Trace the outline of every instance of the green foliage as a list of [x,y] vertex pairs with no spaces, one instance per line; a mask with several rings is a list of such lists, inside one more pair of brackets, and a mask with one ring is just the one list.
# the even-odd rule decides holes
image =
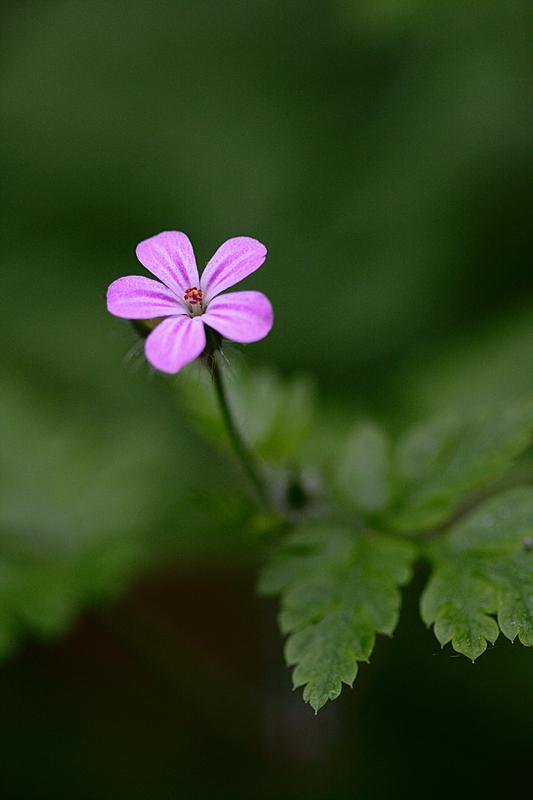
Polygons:
[[129,537],[115,537],[113,541],[99,546],[85,547],[81,552],[43,557],[42,553],[24,552],[23,547],[18,547],[18,552],[9,554],[2,541],[3,560],[0,570],[0,657],[9,654],[21,639],[30,634],[45,637],[66,632],[76,614],[86,605],[101,602],[117,595],[143,562],[148,563],[151,555],[149,549],[131,541]]
[[409,404],[428,409],[427,416],[443,408],[477,408],[488,402],[492,404],[512,402],[514,398],[533,396],[533,371],[531,367],[531,354],[533,350],[533,309],[529,304],[522,310],[515,309],[510,318],[489,319],[485,324],[477,326],[475,332],[462,332],[465,340],[456,342],[453,347],[425,364],[415,362],[411,368],[412,375],[402,374],[402,381],[407,384],[411,399]]
[[2,480],[0,486],[0,654],[9,652],[19,639],[27,634],[50,635],[64,630],[82,605],[117,593],[137,568],[151,556],[143,540],[143,531],[150,523],[153,511],[149,485],[140,479],[142,467],[154,459],[153,444],[146,439],[131,439],[120,426],[106,436],[87,426],[83,430],[70,420],[67,424],[36,409],[16,386],[4,386],[0,398],[0,436],[3,444],[0,461]]
[[[265,459],[275,462],[285,462],[293,456],[296,449],[302,442],[311,425],[314,414],[314,395],[312,386],[308,380],[300,377],[283,380],[275,371],[264,369],[251,371],[232,366],[224,371],[230,406],[245,439]],[[188,411],[197,425],[199,432],[217,444],[228,448],[229,443],[207,370],[197,369],[195,365],[178,378],[177,385]]]
[[[244,498],[220,482],[217,492],[200,488],[200,473],[193,459],[194,447],[187,448],[154,418],[142,419],[142,425],[125,424],[119,416],[99,415],[95,421],[85,410],[80,414],[69,413],[68,419],[37,404],[16,382],[4,384],[0,393],[0,613],[0,656],[10,651],[22,639],[30,635],[47,636],[65,631],[81,608],[116,596],[133,576],[160,561],[167,553],[218,551],[223,540],[225,550],[242,548],[242,540],[249,530],[254,512]],[[165,448],[170,449],[171,458],[167,462]]]
[[260,590],[265,593],[281,595],[280,627],[288,637],[285,653],[288,664],[294,666],[293,681],[295,687],[304,686],[304,698],[316,712],[327,702],[339,696],[343,683],[351,686],[356,676],[358,662],[367,661],[373,649],[376,633],[392,634],[397,622],[400,602],[398,587],[407,582],[415,549],[409,543],[375,534],[369,535],[329,523],[316,522],[305,525],[289,536],[263,574],[260,583]]
[[[325,417],[312,426],[314,401],[310,385],[302,380],[285,381],[270,371],[249,372],[239,369],[228,372],[230,401],[245,435],[263,458],[286,465],[280,474],[314,463],[330,464],[331,484],[326,503],[318,495],[300,509],[303,520],[283,541],[261,577],[261,591],[281,597],[280,627],[287,639],[285,652],[295,686],[304,687],[304,698],[316,711],[339,695],[343,684],[352,685],[360,662],[369,660],[378,633],[391,634],[398,620],[401,586],[407,582],[417,552],[429,557],[434,571],[421,603],[423,620],[433,625],[438,640],[475,660],[502,631],[509,638],[533,644],[533,556],[528,543],[533,530],[533,489],[518,488],[500,494],[431,539],[406,540],[405,535],[442,527],[465,501],[503,475],[530,442],[533,414],[530,402],[490,412],[448,415],[412,429],[393,450],[385,433],[372,423],[357,424],[346,436],[344,420]],[[45,636],[64,631],[82,606],[114,596],[141,567],[154,562],[170,547],[155,535],[161,507],[161,475],[171,475],[160,459],[167,430],[147,426],[135,437],[115,420],[111,429],[103,431],[37,413],[14,384],[1,393],[4,480],[0,488],[0,653],[7,653],[26,634]],[[187,434],[173,494],[169,527],[173,543],[185,553],[192,534],[198,553],[210,539],[247,559],[257,551],[257,542],[281,533],[282,509],[261,514],[223,472],[214,484],[198,489],[200,475],[191,456],[199,446]],[[217,443],[228,444],[207,372],[193,368],[178,379],[179,390],[201,431]],[[331,521],[339,510],[348,515],[346,524]],[[154,480],[145,479],[149,463]],[[305,522],[306,513],[321,517]],[[274,482],[280,470],[268,472]],[[382,534],[383,524],[395,533]]]
[[390,445],[386,436],[377,426],[370,424],[356,425],[349,435],[340,455],[336,475],[336,481],[339,489],[355,508],[364,513],[382,511],[388,504],[390,499],[391,485],[390,462]]
[[[83,406],[64,418],[61,407],[54,411],[41,405],[15,381],[3,384],[0,396],[0,658],[9,653],[25,638],[57,635],[66,631],[77,614],[88,605],[105,602],[118,595],[135,575],[179,551],[182,557],[219,553],[221,546],[235,558],[250,558],[250,551],[243,546],[258,537],[255,507],[220,475],[214,488],[201,486],[201,478],[206,476],[205,460],[196,458],[199,443],[179,434],[179,420],[173,408],[172,430],[162,424],[157,414],[147,418],[144,410],[136,425],[117,414],[94,414]],[[106,392],[115,387],[106,381]]]
[[[402,438],[392,453],[386,435],[373,424],[356,425],[338,450],[333,472],[333,504],[344,501],[350,514],[357,512],[377,529],[384,523],[397,532],[394,538],[326,522],[308,523],[289,536],[265,571],[260,584],[263,592],[281,595],[280,628],[287,635],[286,660],[294,669],[294,686],[304,686],[304,698],[316,710],[339,695],[343,683],[352,685],[357,672],[357,663],[370,657],[376,633],[391,633],[396,623],[399,606],[399,588],[407,579],[417,550],[431,559],[435,570],[421,602],[423,620],[433,625],[438,640],[474,660],[498,637],[500,630],[511,639],[517,638],[524,644],[532,643],[533,586],[533,554],[528,543],[533,527],[533,488],[510,489],[487,501],[446,532],[444,526],[467,500],[484,491],[508,471],[517,457],[529,446],[533,427],[533,405],[528,400],[505,408],[446,415],[414,428]],[[442,527],[429,543],[420,537],[416,548],[404,538],[405,534],[429,532]]]
[[[475,660],[502,631],[506,637],[533,644],[533,555],[528,544],[533,531],[533,489],[521,488],[500,493],[446,531],[443,526],[463,504],[504,474],[530,442],[533,414],[530,402],[490,412],[448,415],[412,429],[393,450],[385,433],[372,423],[357,424],[346,437],[344,419],[327,416],[312,426],[314,402],[311,386],[303,380],[285,381],[270,371],[248,372],[241,369],[229,373],[230,401],[246,436],[262,457],[286,466],[267,473],[273,482],[293,468],[305,470],[307,462],[329,464],[332,481],[326,503],[319,490],[299,511],[303,520],[283,541],[261,577],[261,591],[281,597],[280,627],[287,639],[285,652],[295,686],[304,687],[304,698],[316,711],[339,695],[343,684],[352,685],[360,662],[369,660],[378,633],[391,634],[398,620],[401,586],[407,582],[417,552],[430,558],[434,571],[421,603],[424,622],[433,625],[438,640]],[[20,639],[28,635],[51,636],[65,630],[81,607],[113,597],[138,570],[177,548],[186,553],[192,540],[198,553],[212,540],[239,558],[254,559],[259,541],[281,534],[284,510],[276,508],[261,514],[223,471],[213,484],[198,489],[207,464],[204,455],[193,461],[199,445],[188,434],[169,448],[177,465],[177,483],[161,460],[168,429],[147,425],[134,436],[114,418],[111,427],[62,422],[58,416],[39,413],[15,385],[5,387],[0,397],[3,481],[0,487],[0,654],[8,653]],[[217,443],[227,444],[208,374],[192,368],[178,380],[179,389],[200,429]],[[169,506],[162,504],[162,475],[175,486]],[[440,532],[431,539],[406,540],[405,535],[437,528]],[[156,533],[166,507],[169,541]],[[330,521],[343,513],[347,523]],[[306,514],[321,516],[306,522]]]
[[[522,487],[504,492],[485,502],[427,550],[434,565],[434,573],[421,599],[421,614],[427,625],[433,624],[436,637],[443,646],[450,641],[454,649],[473,660],[485,651],[487,642],[494,643],[500,631],[512,641],[517,637],[524,645],[533,646],[533,552],[531,548],[531,535],[533,531],[533,489]],[[497,615],[498,625],[492,616]]]
[[499,633],[497,624],[491,616],[496,610],[496,594],[494,588],[476,574],[473,565],[459,561],[441,566],[433,576],[421,602],[421,614],[427,625],[434,623],[434,633],[442,646],[451,641],[453,649],[473,660],[485,651],[487,641],[494,643]]
[[[531,2],[424,3],[419,0],[345,0],[304,10],[301,4],[209,4],[159,4],[158,9],[134,0],[126,16],[113,4],[55,4],[9,3],[2,94],[6,244],[2,316],[3,381],[17,375],[22,389],[9,406],[0,400],[0,638],[8,645],[26,633],[60,630],[85,603],[119,590],[126,578],[159,554],[162,526],[181,553],[209,539],[219,559],[257,553],[257,541],[271,520],[256,517],[256,538],[249,537],[249,511],[220,460],[187,430],[188,449],[171,436],[183,416],[165,398],[163,380],[120,364],[130,344],[126,325],[105,317],[105,284],[122,274],[142,271],[132,252],[136,241],[166,225],[190,231],[201,262],[228,236],[241,232],[264,238],[271,252],[265,268],[246,285],[266,291],[277,310],[274,335],[249,350],[286,370],[307,369],[356,417],[376,408],[402,425],[414,408],[464,407],[532,392],[533,312],[524,302],[531,279],[529,225]],[[408,534],[438,527],[442,550],[431,549],[436,574],[423,602],[429,617],[443,616],[439,629],[472,655],[495,636],[495,613],[503,634],[530,644],[530,554],[517,533],[516,550],[500,543],[503,526],[494,524],[492,544],[483,525],[471,525],[460,547],[453,530],[447,555],[445,525],[488,487],[530,441],[529,416],[506,427],[460,412],[409,434],[400,446],[389,487],[383,434],[364,428],[351,436],[336,473],[334,503],[328,485],[314,510],[325,517],[362,516]],[[308,389],[290,390],[276,378],[251,375],[247,391],[236,376],[230,392],[246,436],[267,460],[305,463],[335,457],[350,426],[328,397],[305,456],[300,449],[312,416]],[[227,445],[207,382],[197,390],[191,382],[189,408],[214,441]],[[99,424],[113,406],[125,425],[118,434]],[[62,420],[41,419],[54,404],[61,408]],[[157,418],[166,419],[167,430],[151,429]],[[148,441],[176,467],[153,455]],[[29,323],[21,325],[20,297]],[[74,418],[83,401],[83,420]]]
[[449,414],[416,427],[405,435],[398,445],[395,456],[397,491],[397,502],[390,508],[389,516],[392,526],[403,532],[423,532],[443,524],[457,510],[466,496],[489,485],[505,473],[516,458],[530,445],[533,428],[533,402],[526,401],[509,406],[462,414]]

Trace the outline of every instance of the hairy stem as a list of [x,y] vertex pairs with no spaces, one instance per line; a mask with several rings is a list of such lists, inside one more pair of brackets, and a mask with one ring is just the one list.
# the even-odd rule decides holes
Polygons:
[[227,431],[235,452],[256,491],[262,505],[268,506],[268,492],[261,472],[253,453],[242,437],[235,423],[228,401],[220,364],[215,354],[211,361],[210,368],[213,379],[216,394],[220,409]]

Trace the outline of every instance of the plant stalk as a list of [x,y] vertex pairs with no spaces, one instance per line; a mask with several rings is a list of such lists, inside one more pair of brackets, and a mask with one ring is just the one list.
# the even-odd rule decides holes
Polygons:
[[268,507],[268,493],[264,480],[252,451],[242,437],[235,423],[228,401],[220,364],[215,354],[210,364],[210,369],[213,379],[216,394],[222,416],[230,439],[236,454],[255,489],[261,503],[264,507]]

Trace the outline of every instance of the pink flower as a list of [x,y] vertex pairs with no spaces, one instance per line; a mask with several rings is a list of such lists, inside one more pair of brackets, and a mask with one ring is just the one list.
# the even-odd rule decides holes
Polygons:
[[250,237],[235,237],[222,244],[208,263],[200,280],[191,242],[184,233],[171,231],[161,233],[141,242],[135,250],[140,263],[163,283],[139,275],[120,278],[109,286],[107,294],[107,309],[115,316],[132,320],[165,317],[148,336],[145,343],[145,353],[149,362],[160,371],[175,373],[202,353],[206,344],[204,325],[208,325],[224,337],[240,343],[250,343],[264,338],[273,326],[273,308],[265,295],[256,291],[244,291],[220,294],[258,269],[264,262],[267,252],[265,245]]

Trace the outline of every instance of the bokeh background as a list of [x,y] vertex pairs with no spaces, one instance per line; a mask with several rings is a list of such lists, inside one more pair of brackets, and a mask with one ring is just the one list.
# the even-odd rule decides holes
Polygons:
[[14,0],[2,4],[2,121],[3,257],[1,304],[2,377],[0,395],[0,619],[1,793],[5,800],[52,798],[306,798],[318,800],[497,795],[524,797],[532,786],[532,654],[501,639],[475,666],[439,646],[418,618],[417,601],[424,574],[406,591],[404,612],[395,639],[379,641],[371,667],[362,667],[355,689],[316,717],[290,689],[271,603],[253,597],[257,550],[239,537],[238,526],[222,534],[195,511],[211,501],[209,489],[228,481],[228,465],[195,433],[167,381],[151,373],[136,353],[134,332],[105,313],[105,288],[113,278],[141,270],[133,257],[136,242],[166,228],[186,231],[203,263],[224,239],[241,234],[254,235],[269,245],[268,265],[247,283],[270,294],[277,324],[268,339],[246,350],[248,365],[272,365],[284,375],[310,374],[318,387],[322,409],[376,419],[396,433],[413,420],[448,406],[517,396],[533,390],[532,161],[533,8],[529,0],[422,2],[418,0],[200,0],[150,1]]

